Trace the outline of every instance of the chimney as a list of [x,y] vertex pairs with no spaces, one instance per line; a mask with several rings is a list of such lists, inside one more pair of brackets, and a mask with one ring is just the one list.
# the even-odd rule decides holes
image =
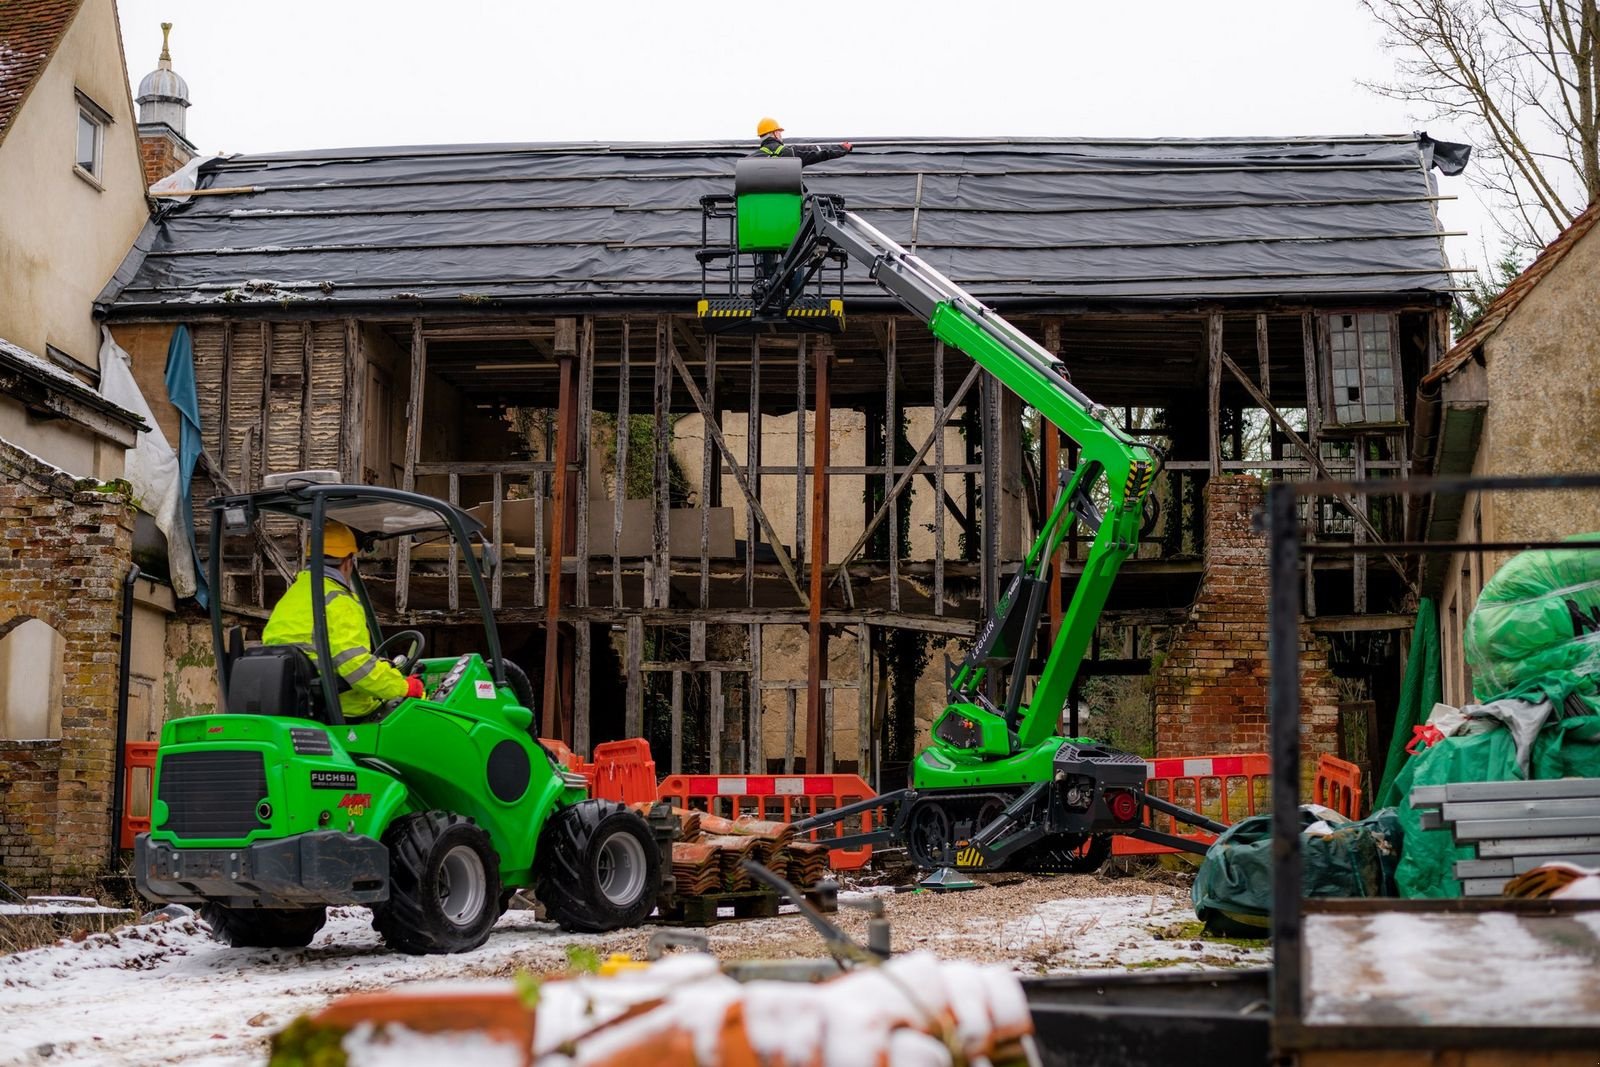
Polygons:
[[163,22],[161,26],[163,33],[163,44],[157,68],[141,80],[136,99],[139,109],[138,132],[147,185],[151,185],[181,168],[198,154],[196,148],[186,137],[186,111],[190,104],[186,82],[172,68],[168,39],[173,23]]

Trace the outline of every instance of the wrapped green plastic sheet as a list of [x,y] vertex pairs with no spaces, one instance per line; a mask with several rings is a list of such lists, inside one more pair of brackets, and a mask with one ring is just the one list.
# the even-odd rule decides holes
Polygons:
[[[1399,824],[1392,809],[1382,810],[1357,823],[1325,808],[1310,805],[1300,808],[1303,891],[1306,897],[1370,897],[1395,895],[1394,872],[1400,849]],[[1209,849],[1191,891],[1196,914],[1209,928],[1228,935],[1264,931],[1270,911],[1272,888],[1272,815],[1264,814],[1243,819],[1227,829]],[[1304,832],[1320,823],[1328,829]]]
[[[1553,712],[1533,740],[1524,774],[1511,731],[1502,728],[1448,737],[1410,759],[1394,783],[1405,847],[1396,878],[1401,894],[1410,897],[1455,897],[1462,893],[1453,873],[1454,860],[1472,857],[1471,846],[1456,846],[1448,829],[1421,831],[1419,812],[1409,806],[1410,791],[1418,786],[1463,782],[1600,776],[1600,593],[1600,550],[1557,549],[1522,552],[1503,565],[1485,586],[1464,630],[1464,652],[1474,680],[1474,695],[1482,704],[1513,699],[1531,704],[1550,703]],[[1600,534],[1590,533],[1573,539],[1600,542]]]
[[1375,796],[1375,803],[1379,808],[1398,805],[1403,798],[1396,787],[1397,778],[1410,757],[1406,750],[1414,735],[1413,728],[1425,722],[1436,704],[1442,699],[1441,660],[1436,606],[1431,599],[1423,598],[1419,604],[1391,740],[1385,761],[1385,773]]
[[[1475,698],[1483,702],[1536,690],[1552,696],[1544,682],[1548,676],[1576,675],[1590,678],[1600,675],[1600,551],[1551,549],[1519,553],[1498,570],[1484,588],[1464,630],[1465,658],[1472,672]],[[1574,539],[1600,541],[1600,534],[1590,533]]]

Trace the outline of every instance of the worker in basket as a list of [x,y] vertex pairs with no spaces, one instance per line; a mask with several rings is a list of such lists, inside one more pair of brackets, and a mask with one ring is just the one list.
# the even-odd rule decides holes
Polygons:
[[769,156],[792,156],[800,160],[802,167],[843,156],[854,149],[849,141],[834,145],[789,145],[783,139],[784,130],[774,118],[764,117],[757,123],[757,136],[761,138],[758,153]]
[[[405,675],[388,662],[373,655],[365,610],[355,592],[354,583],[358,546],[354,533],[342,523],[328,521],[323,530],[323,587],[319,594],[324,601],[329,649],[339,685],[341,713],[347,720],[369,715],[383,703],[403,697],[421,697],[426,694],[420,677]],[[272,611],[263,633],[264,645],[292,645],[300,647],[315,661],[311,570],[301,570]]]

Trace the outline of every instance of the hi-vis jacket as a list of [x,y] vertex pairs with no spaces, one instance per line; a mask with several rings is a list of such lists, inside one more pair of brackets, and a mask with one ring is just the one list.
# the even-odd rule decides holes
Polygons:
[[[337,675],[348,687],[341,686],[340,705],[345,718],[356,718],[372,713],[381,703],[404,696],[408,690],[405,676],[388,662],[373,656],[365,612],[353,592],[325,573],[323,590],[330,652]],[[302,569],[273,610],[262,635],[264,645],[300,645],[315,662],[310,571]]]

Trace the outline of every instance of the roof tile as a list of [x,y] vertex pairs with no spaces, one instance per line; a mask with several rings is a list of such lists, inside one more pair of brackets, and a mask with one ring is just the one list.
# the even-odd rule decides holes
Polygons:
[[14,116],[57,47],[83,0],[5,0],[0,5],[0,142],[9,130]]

